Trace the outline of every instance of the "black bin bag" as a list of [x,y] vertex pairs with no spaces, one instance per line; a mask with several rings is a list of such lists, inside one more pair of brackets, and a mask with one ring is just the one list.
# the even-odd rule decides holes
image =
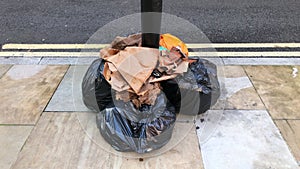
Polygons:
[[111,87],[109,83],[107,82],[102,74],[105,61],[101,59],[96,59],[90,66],[87,71],[83,79],[82,84],[82,91],[83,101],[86,106],[87,107],[91,110],[98,112],[108,107],[114,107],[114,106],[111,93]]
[[176,108],[176,112],[188,115],[195,115],[204,113],[212,107],[217,101],[220,95],[220,86],[218,81],[217,72],[217,66],[207,60],[198,58],[197,57],[196,61],[190,64],[188,71],[181,76],[178,76],[174,79],[163,81],[161,83],[162,89],[168,99]]
[[211,106],[215,104],[220,95],[220,88],[217,76],[217,67],[212,63],[203,59],[196,59],[196,61],[190,64],[188,72],[178,76],[174,79],[164,81],[160,82],[162,88],[162,92],[158,96],[153,106],[143,105],[138,109],[130,102],[126,102],[119,100],[115,100],[115,92],[111,87],[102,74],[105,61],[97,58],[91,65],[85,75],[82,84],[83,101],[88,108],[98,113],[96,122],[102,136],[115,150],[124,152],[133,151],[140,153],[146,153],[160,148],[166,144],[171,138],[176,119],[176,114],[178,112],[189,115],[196,115],[206,112]]
[[167,100],[164,96],[164,94],[160,94],[157,98],[156,102],[153,106],[143,105],[140,109],[136,109],[131,102],[115,101],[116,107],[111,108],[107,108],[100,112],[97,116],[97,125],[103,138],[115,149],[119,151],[134,151],[138,153],[146,153],[160,148],[166,144],[171,138],[176,118],[175,109]]
[[105,60],[97,59],[91,64],[84,77],[82,84],[82,90],[83,100],[86,106],[93,111],[98,112],[96,122],[102,136],[114,149],[125,152],[132,151],[139,153],[146,153],[158,149],[168,143],[171,138],[176,119],[175,108],[167,99],[162,91],[158,96],[153,106],[146,105],[142,105],[139,109],[135,108],[131,102],[122,102],[124,101],[114,99],[114,91],[104,77],[102,73]]

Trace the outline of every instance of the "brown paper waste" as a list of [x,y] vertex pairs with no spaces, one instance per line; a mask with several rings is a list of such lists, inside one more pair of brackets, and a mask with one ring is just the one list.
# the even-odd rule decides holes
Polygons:
[[[174,78],[178,75],[187,71],[189,62],[187,57],[178,46],[174,46],[171,50],[164,50],[160,51],[157,49],[141,47],[141,34],[136,34],[128,37],[117,37],[109,47],[103,48],[100,52],[100,57],[106,61],[105,64],[103,74],[105,78],[116,92],[116,99],[122,100],[126,102],[131,101],[138,108],[143,104],[154,105],[157,96],[161,91],[159,82],[165,80]],[[153,72],[159,73],[157,75],[153,73]]]

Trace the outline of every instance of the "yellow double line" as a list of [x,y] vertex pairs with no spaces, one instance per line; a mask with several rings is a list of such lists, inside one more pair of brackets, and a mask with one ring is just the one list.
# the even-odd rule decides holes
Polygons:
[[[238,52],[234,51],[220,52],[190,52],[189,54],[190,56],[213,57],[276,57],[300,57],[300,50],[295,50],[296,48],[300,48],[300,43],[210,43],[212,44],[204,43],[191,43],[186,46],[195,49],[207,49],[220,48],[225,49],[230,48],[234,49],[243,48],[260,48],[285,49],[289,49],[289,51],[264,51],[260,52],[254,51],[248,51]],[[6,44],[2,46],[2,50],[0,53],[0,57],[98,57],[100,52],[77,52],[61,51],[59,52],[55,51],[51,52],[47,51],[41,53],[40,50],[69,50],[73,49],[77,50],[82,49],[82,50],[95,49],[101,49],[109,44]],[[28,50],[26,51],[18,51],[20,50]],[[40,51],[33,51],[38,50]]]
[[[300,43],[210,43],[191,43],[187,44],[188,48],[300,48]],[[2,49],[29,49],[27,50],[33,49],[31,50],[38,49],[100,49],[104,47],[108,46],[108,44],[6,44],[2,46]]]

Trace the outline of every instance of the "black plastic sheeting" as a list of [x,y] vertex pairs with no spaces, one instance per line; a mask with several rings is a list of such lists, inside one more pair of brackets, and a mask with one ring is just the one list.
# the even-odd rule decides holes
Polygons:
[[114,103],[112,99],[111,86],[105,79],[103,75],[102,76],[103,67],[105,62],[102,62],[102,59],[96,59],[90,66],[87,71],[83,79],[82,84],[82,89],[83,101],[84,103],[89,109],[93,111],[98,112],[106,108],[113,107],[114,107]]
[[204,113],[212,107],[216,103],[220,95],[220,86],[218,81],[217,72],[217,67],[212,63],[206,60],[202,59],[196,59],[195,58],[196,62],[190,64],[188,71],[182,76],[178,76],[174,79],[169,80],[161,82],[162,90],[166,95],[168,99],[176,108],[176,112],[188,115],[195,115]]
[[160,148],[166,144],[171,138],[176,119],[176,113],[194,115],[206,112],[211,106],[215,104],[220,94],[220,89],[217,77],[217,69],[215,65],[206,60],[198,59],[194,63],[190,64],[188,72],[171,80],[161,81],[162,92],[158,96],[154,105],[143,105],[138,109],[130,102],[125,102],[118,100],[114,100],[115,92],[111,87],[102,74],[105,61],[98,59],[91,64],[84,77],[82,84],[83,101],[88,108],[98,113],[96,121],[101,134],[106,141],[116,150],[125,152],[130,151],[134,151],[138,153],[145,153]]
[[115,101],[116,107],[112,108],[107,108],[100,112],[97,116],[97,125],[104,139],[115,149],[119,151],[134,151],[138,153],[144,153],[149,152],[153,150],[158,149],[165,145],[171,139],[172,133],[175,123],[176,118],[175,109],[172,105],[167,103],[168,102],[163,93],[157,97],[156,103],[152,106],[143,105],[139,110],[135,108],[131,102],[126,103],[121,101]]
[[140,153],[145,153],[153,150],[158,149],[168,143],[171,138],[176,119],[175,109],[173,105],[169,103],[169,102],[163,93],[158,96],[155,104],[151,106],[147,105],[142,105],[142,108],[136,109],[132,103],[113,99],[115,91],[111,89],[111,87],[102,74],[104,63],[101,59],[96,59],[91,65],[85,75],[82,83],[83,101],[88,108],[98,113],[96,122],[102,136],[113,148],[119,151],[134,151]]

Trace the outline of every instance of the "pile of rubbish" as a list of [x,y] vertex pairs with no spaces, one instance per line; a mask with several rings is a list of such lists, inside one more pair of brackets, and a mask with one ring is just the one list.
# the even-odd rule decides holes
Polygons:
[[206,112],[211,106],[215,104],[220,94],[220,89],[217,77],[217,67],[209,61],[198,58],[189,59],[188,54],[188,48],[181,40],[170,34],[164,34],[160,36],[159,49],[141,47],[141,43],[142,39],[141,34],[135,34],[127,37],[118,37],[112,42],[110,46],[105,48],[100,51],[101,58],[94,61],[89,68],[85,75],[82,83],[83,101],[88,108],[98,113],[96,121],[101,134],[106,141],[115,149],[119,151],[134,151],[138,153],[146,153],[160,148],[166,144],[171,138],[176,119],[176,114],[180,113],[191,115],[195,115]]

